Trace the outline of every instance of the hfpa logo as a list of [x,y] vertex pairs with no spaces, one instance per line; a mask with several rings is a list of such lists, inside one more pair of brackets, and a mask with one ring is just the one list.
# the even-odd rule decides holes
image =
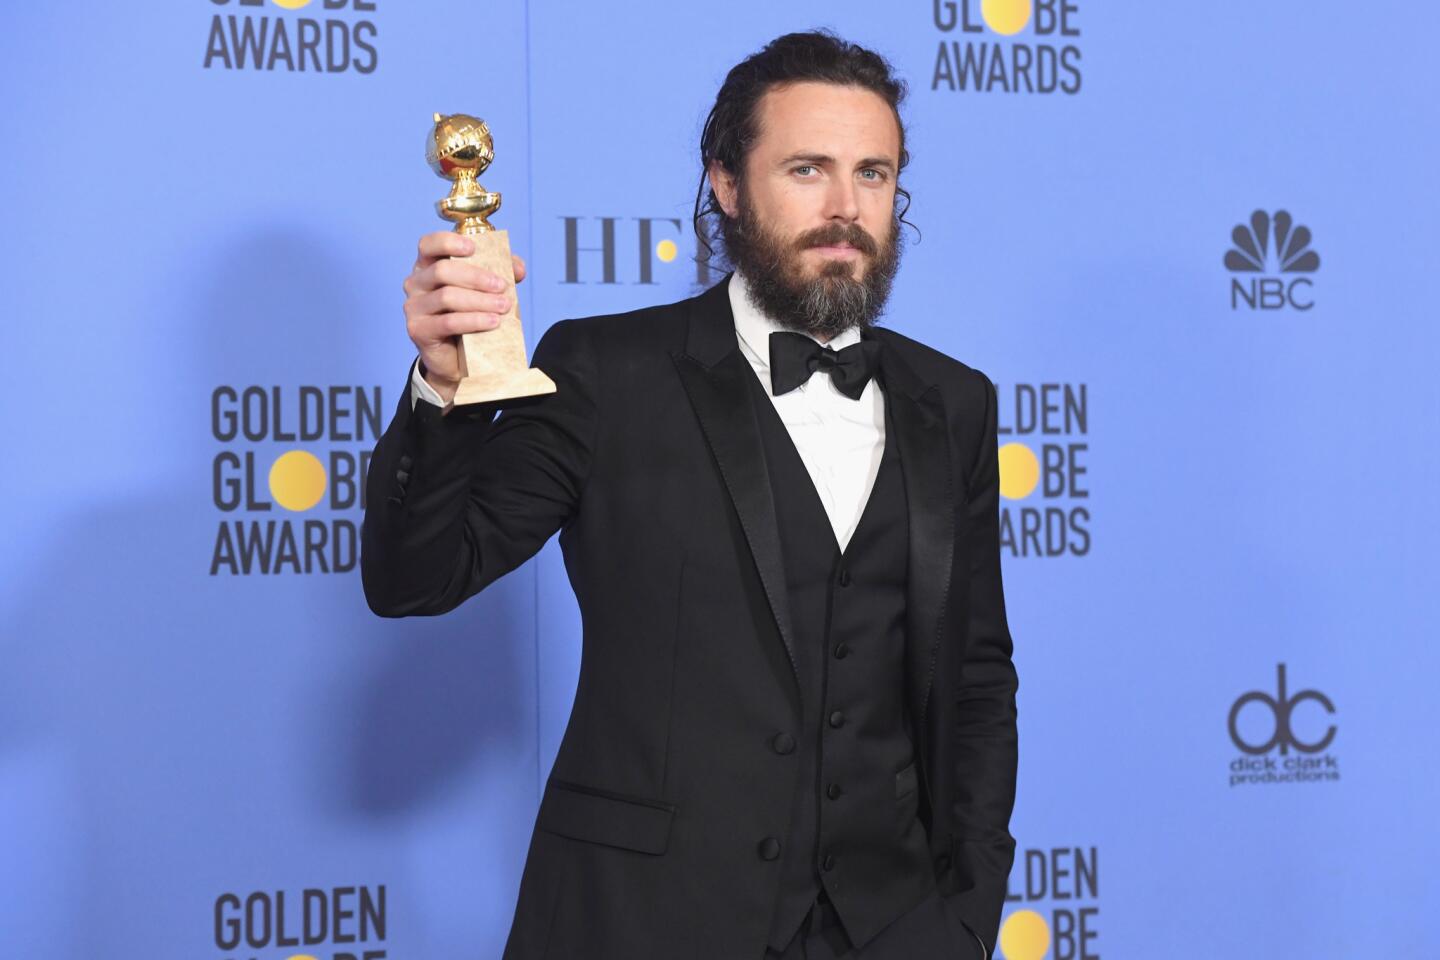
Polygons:
[[1306,274],[1313,274],[1320,266],[1319,254],[1310,248],[1311,231],[1303,225],[1294,225],[1291,215],[1285,210],[1276,211],[1273,216],[1260,209],[1251,214],[1249,224],[1237,224],[1232,232],[1233,247],[1224,256],[1224,266],[1234,274],[1252,274],[1246,280],[1239,276],[1232,277],[1231,288],[1232,311],[1243,301],[1252,309],[1275,310],[1288,306],[1301,311],[1312,309],[1314,302],[1309,296],[1314,283]]
[[684,260],[693,260],[696,283],[707,287],[719,276],[706,257],[685,255],[679,243],[685,239],[682,220],[672,217],[563,216],[564,284],[596,284],[609,285],[628,283],[647,285],[660,283],[666,266]]

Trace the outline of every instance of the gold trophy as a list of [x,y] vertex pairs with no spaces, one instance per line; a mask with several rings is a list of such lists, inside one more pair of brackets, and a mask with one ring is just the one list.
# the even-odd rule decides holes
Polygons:
[[454,182],[449,196],[437,202],[439,216],[455,223],[455,232],[472,237],[475,251],[468,257],[455,257],[489,270],[506,279],[512,304],[496,328],[461,335],[459,362],[461,380],[452,402],[455,406],[552,393],[556,391],[555,383],[542,371],[528,366],[519,314],[508,233],[491,225],[486,219],[500,208],[501,194],[485,190],[477,180],[494,159],[493,138],[484,120],[464,114],[434,114],[434,130],[427,143],[427,161],[436,174]]

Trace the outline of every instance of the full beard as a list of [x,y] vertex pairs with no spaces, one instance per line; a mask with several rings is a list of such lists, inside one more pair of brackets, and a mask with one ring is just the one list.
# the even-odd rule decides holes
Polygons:
[[[900,261],[901,245],[898,216],[893,216],[888,237],[879,244],[858,224],[834,223],[805,232],[790,241],[767,229],[759,220],[743,188],[739,192],[737,217],[720,217],[726,254],[733,266],[745,276],[751,303],[778,324],[826,340],[852,327],[864,330],[873,324],[884,308]],[[803,255],[806,248],[847,243],[863,255],[858,262],[865,268],[860,279],[852,278],[852,260],[826,259],[815,276],[807,278]]]

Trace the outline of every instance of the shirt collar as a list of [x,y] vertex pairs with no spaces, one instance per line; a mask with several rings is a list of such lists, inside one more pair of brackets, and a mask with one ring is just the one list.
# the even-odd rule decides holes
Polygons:
[[[769,364],[769,337],[771,333],[791,329],[782,326],[763,313],[751,301],[747,284],[743,274],[737,269],[733,274],[728,286],[728,292],[736,329],[742,348],[746,348],[751,360],[768,371]],[[836,350],[860,341],[862,337],[858,328],[851,327],[832,338],[825,344]]]

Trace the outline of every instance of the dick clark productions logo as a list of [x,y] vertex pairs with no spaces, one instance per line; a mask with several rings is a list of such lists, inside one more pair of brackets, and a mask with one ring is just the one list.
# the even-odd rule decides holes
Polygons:
[[1330,697],[1318,690],[1308,689],[1289,693],[1286,664],[1279,663],[1274,693],[1260,690],[1249,691],[1235,700],[1229,712],[1227,726],[1231,742],[1242,753],[1229,764],[1230,785],[1335,781],[1340,779],[1338,760],[1329,750],[1337,734],[1337,725],[1325,721],[1337,711]]

